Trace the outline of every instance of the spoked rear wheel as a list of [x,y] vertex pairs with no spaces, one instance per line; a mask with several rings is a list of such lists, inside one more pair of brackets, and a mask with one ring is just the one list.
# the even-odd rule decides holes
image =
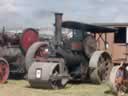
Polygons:
[[97,83],[102,83],[100,82],[105,81],[109,79],[110,73],[113,65],[112,64],[112,60],[110,55],[109,54],[109,53],[102,51],[95,51],[90,60],[89,67],[92,69],[90,73],[90,80],[91,78],[92,82]]
[[0,59],[0,83],[5,83],[7,81],[9,74],[9,65],[7,61],[5,59],[1,58]]

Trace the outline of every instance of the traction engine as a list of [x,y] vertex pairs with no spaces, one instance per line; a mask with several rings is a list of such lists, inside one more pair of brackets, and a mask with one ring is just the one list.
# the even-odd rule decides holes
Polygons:
[[5,33],[5,29],[2,30],[4,31],[0,33],[0,83],[5,83],[9,76],[9,72],[14,78],[17,78],[17,76],[21,78],[22,75],[22,78],[25,74],[26,72],[25,65],[25,61],[24,63],[25,58],[24,58],[28,48],[34,43],[37,41],[39,41],[38,34],[38,33],[35,29],[29,28],[28,28],[24,30],[23,34],[18,33],[6,32]]

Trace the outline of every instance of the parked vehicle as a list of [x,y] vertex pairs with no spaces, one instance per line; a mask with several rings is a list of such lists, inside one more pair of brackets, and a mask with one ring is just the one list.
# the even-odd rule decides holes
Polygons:
[[103,50],[98,50],[97,47],[97,42],[94,35],[95,32],[116,32],[117,30],[115,29],[104,27],[93,25],[72,21],[62,21],[62,14],[60,13],[56,13],[55,16],[55,35],[53,40],[44,42],[37,42],[31,45],[26,54],[25,60],[25,64],[26,68],[28,71],[28,80],[30,84],[32,87],[51,88],[55,89],[58,88],[64,88],[68,81],[71,80],[75,81],[73,80],[85,81],[89,80],[93,83],[95,83],[100,84],[101,82],[109,79],[110,72],[112,68],[113,65],[111,56],[107,51]]

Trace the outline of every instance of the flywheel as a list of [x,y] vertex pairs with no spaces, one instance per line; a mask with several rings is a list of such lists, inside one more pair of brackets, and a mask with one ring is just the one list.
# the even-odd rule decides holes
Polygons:
[[39,36],[37,30],[36,30],[32,28],[28,28],[24,30],[22,36],[21,37],[20,44],[22,49],[24,53],[26,53],[29,47],[34,43],[38,41],[39,41]]

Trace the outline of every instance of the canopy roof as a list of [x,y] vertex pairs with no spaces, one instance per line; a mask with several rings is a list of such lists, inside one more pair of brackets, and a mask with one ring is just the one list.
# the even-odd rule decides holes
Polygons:
[[62,27],[71,29],[75,29],[79,30],[86,31],[94,33],[106,33],[117,32],[117,29],[113,28],[111,28],[100,26],[89,24],[79,22],[73,21],[65,21],[63,22],[62,23]]

